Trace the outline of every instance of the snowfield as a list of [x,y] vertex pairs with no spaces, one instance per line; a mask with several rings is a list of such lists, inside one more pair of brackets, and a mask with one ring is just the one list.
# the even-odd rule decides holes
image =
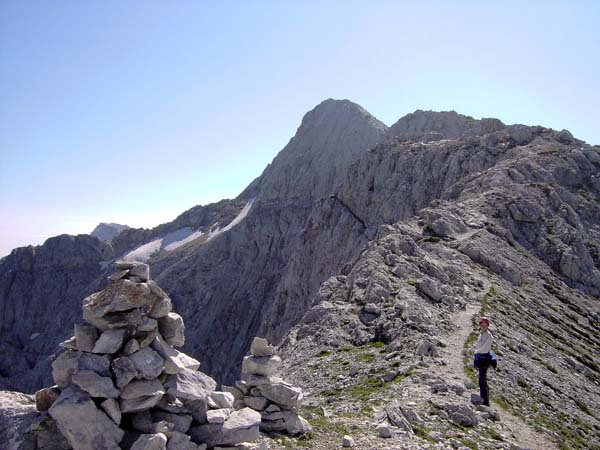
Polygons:
[[[205,235],[201,230],[194,231],[189,227],[185,227],[142,245],[122,257],[126,260],[134,260],[143,262],[147,262],[151,256],[161,251],[172,251]],[[255,199],[250,199],[239,213],[228,225],[223,228],[219,226],[218,222],[212,225],[206,235],[206,242],[207,242],[231,229],[241,222],[248,214]]]

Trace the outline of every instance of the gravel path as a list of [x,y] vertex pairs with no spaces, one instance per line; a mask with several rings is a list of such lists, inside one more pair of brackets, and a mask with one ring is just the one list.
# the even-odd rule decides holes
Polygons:
[[[465,379],[463,364],[463,352],[464,344],[473,329],[472,324],[473,316],[479,315],[480,305],[468,304],[465,309],[457,312],[453,315],[452,320],[456,327],[456,331],[446,339],[447,345],[440,353],[446,364],[438,369],[438,374],[448,381],[452,380],[458,382]],[[549,441],[547,437],[533,429],[520,418],[503,409],[492,400],[491,405],[493,409],[501,411],[501,420],[499,427],[503,433],[509,436],[521,446],[533,450],[553,450],[558,448],[553,442]],[[488,378],[492,395],[494,387],[493,379],[495,375],[493,371],[488,371]]]

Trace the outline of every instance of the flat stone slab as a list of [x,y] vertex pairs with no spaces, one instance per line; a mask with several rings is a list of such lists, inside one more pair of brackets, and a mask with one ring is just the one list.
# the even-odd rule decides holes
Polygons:
[[205,443],[210,447],[221,445],[233,445],[245,442],[249,442],[257,440],[260,436],[259,427],[261,420],[260,414],[249,408],[244,408],[240,410],[233,412],[223,424],[206,424],[192,427],[189,432],[194,442],[201,443]]
[[72,382],[93,397],[112,399],[117,398],[120,392],[114,385],[110,377],[102,377],[96,373],[91,371],[79,371],[72,376]]
[[126,386],[132,380],[137,377],[137,371],[133,362],[128,357],[124,356],[123,357],[117,358],[111,363],[111,367],[115,377],[116,385],[118,388],[122,388]]
[[282,381],[278,381],[271,384],[262,384],[257,387],[261,395],[271,401],[280,405],[295,407],[299,405],[303,397],[302,391],[299,387],[295,387]]
[[151,305],[161,299],[152,293],[150,287],[145,283],[137,283],[133,281],[125,279],[120,279],[111,283],[103,290],[90,295],[83,302],[83,310],[91,316],[100,317],[112,312],[124,311],[148,305]]
[[281,359],[278,355],[270,356],[251,356],[253,355],[244,357],[242,368],[243,373],[253,374],[265,376],[269,376],[274,374],[278,370],[281,365]]
[[103,332],[98,339],[95,344],[92,352],[98,354],[114,354],[118,352],[122,345],[127,335],[127,329],[110,329]]
[[175,374],[180,372],[185,369],[197,370],[200,366],[200,362],[184,353],[180,352],[172,347],[164,340],[159,333],[151,345],[151,348],[154,350],[163,358],[165,367],[165,373],[170,374]]
[[217,384],[211,377],[201,372],[188,369],[185,369],[179,373],[170,375],[164,385],[170,395],[176,398],[187,400],[200,400],[206,402],[208,397],[216,388]]
[[133,381],[124,387],[120,395],[121,399],[133,399],[141,397],[149,396],[153,396],[159,394],[162,396],[165,392],[164,388],[160,381],[156,379],[152,380],[139,380]]

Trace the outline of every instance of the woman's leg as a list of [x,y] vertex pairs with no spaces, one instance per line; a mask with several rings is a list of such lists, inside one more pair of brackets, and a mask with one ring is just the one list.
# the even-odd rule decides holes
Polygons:
[[479,379],[480,395],[483,400],[483,405],[489,406],[489,390],[486,377],[487,373],[487,367],[479,367]]

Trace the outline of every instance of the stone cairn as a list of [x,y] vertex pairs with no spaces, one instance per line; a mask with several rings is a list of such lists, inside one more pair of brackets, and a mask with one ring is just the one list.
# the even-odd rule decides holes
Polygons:
[[107,288],[88,297],[83,301],[83,323],[75,325],[74,336],[61,344],[65,349],[52,364],[55,386],[36,392],[36,405],[39,411],[47,411],[73,450],[148,450],[263,449],[267,447],[252,442],[258,440],[261,414],[249,407],[234,409],[234,394],[216,390],[216,382],[198,369],[200,364],[197,360],[175,349],[184,344],[184,324],[181,316],[173,312],[171,300],[155,282],[149,279],[149,266],[141,263],[120,261],[115,264],[118,272],[110,276]]
[[241,410],[249,408],[260,413],[261,419],[260,430],[267,433],[276,432],[285,432],[294,435],[311,431],[311,425],[297,413],[303,397],[302,390],[298,387],[293,386],[282,379],[274,376],[281,364],[281,358],[275,354],[275,348],[262,338],[255,337],[251,345],[251,355],[245,357],[243,361],[241,378],[234,387],[223,386],[223,390],[232,394],[235,398],[234,407]]

